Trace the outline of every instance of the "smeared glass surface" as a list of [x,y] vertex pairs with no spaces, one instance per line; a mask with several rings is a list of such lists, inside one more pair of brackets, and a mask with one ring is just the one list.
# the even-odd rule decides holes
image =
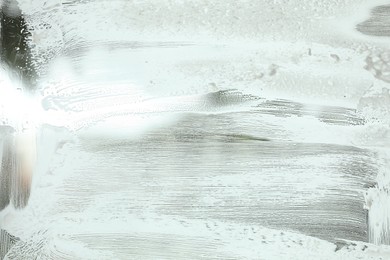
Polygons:
[[10,44],[5,49],[1,74],[0,103],[2,153],[0,186],[1,190],[1,253],[6,259],[318,259],[387,259],[390,241],[388,195],[390,127],[389,64],[388,5],[379,1],[302,1],[64,1],[20,1],[17,9],[9,3],[8,16],[19,18],[17,27],[26,30],[18,46]]

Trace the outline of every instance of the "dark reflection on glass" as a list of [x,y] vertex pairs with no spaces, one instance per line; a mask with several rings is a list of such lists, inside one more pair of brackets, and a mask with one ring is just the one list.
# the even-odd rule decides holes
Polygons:
[[7,0],[2,4],[1,19],[1,56],[2,62],[6,64],[17,76],[21,78],[25,86],[27,86],[30,90],[34,84],[35,78],[35,72],[32,65],[31,52],[28,43],[28,39],[30,36],[25,19],[16,1],[14,0]]

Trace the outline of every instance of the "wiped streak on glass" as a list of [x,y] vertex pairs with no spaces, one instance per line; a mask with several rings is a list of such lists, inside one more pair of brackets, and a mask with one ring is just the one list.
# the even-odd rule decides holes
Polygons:
[[[39,86],[48,124],[67,128],[44,125],[40,141],[39,175],[30,206],[7,225],[7,229],[22,238],[9,253],[9,258],[73,259],[78,258],[106,259],[136,257],[172,258],[176,256],[215,258],[258,258],[268,251],[274,257],[315,258],[366,257],[379,248],[361,241],[387,243],[386,209],[382,211],[386,187],[376,175],[383,171],[377,146],[388,147],[387,113],[388,103],[386,57],[378,47],[379,63],[367,44],[346,36],[328,24],[351,14],[362,1],[322,1],[298,3],[291,1],[268,1],[209,3],[170,1],[80,1],[37,1],[32,6],[31,1],[20,1],[31,24],[34,61],[41,75]],[[364,60],[368,68],[381,83],[363,70]],[[34,223],[28,229],[17,223]],[[360,242],[340,242],[339,239],[352,239]],[[375,197],[377,189],[379,185],[381,196]],[[138,134],[131,133],[142,124]]]

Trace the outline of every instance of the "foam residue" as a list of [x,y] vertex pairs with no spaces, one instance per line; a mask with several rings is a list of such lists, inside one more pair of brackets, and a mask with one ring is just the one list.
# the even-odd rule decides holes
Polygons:
[[[22,212],[9,207],[2,214],[2,228],[17,238],[5,259],[124,259],[132,258],[167,259],[390,259],[390,217],[389,176],[390,114],[388,38],[372,35],[384,31],[375,23],[377,15],[383,15],[382,1],[347,0],[315,1],[170,1],[127,1],[19,0],[19,5],[28,25],[32,63],[38,75],[35,95],[23,94],[22,87],[2,69],[0,76],[0,116],[2,120],[2,167],[16,158],[15,147],[19,148],[22,165],[34,170],[34,180],[29,171],[19,171],[19,179],[32,184],[28,206],[23,195],[13,203],[27,206]],[[11,200],[9,195],[0,199],[3,204]],[[35,155],[38,163],[32,166]],[[379,17],[382,24],[387,17]]]

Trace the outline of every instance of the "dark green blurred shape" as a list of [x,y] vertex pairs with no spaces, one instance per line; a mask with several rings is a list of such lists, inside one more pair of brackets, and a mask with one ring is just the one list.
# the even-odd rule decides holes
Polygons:
[[3,64],[5,64],[16,77],[20,78],[27,89],[33,89],[35,84],[35,71],[32,64],[32,57],[28,42],[28,40],[31,35],[26,24],[25,19],[16,1],[14,0],[5,0],[2,6],[1,11],[1,59]]

